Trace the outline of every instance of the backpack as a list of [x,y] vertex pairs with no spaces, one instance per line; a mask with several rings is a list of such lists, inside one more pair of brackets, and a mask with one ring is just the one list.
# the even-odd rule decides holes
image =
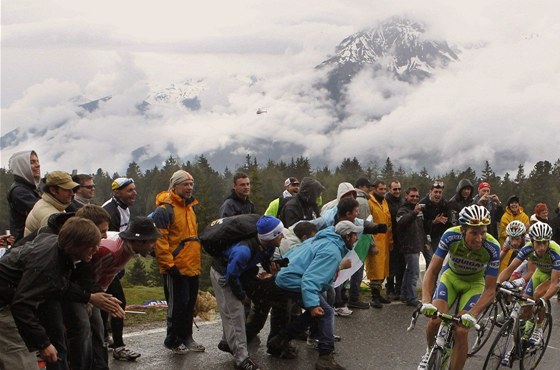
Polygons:
[[216,220],[209,224],[198,236],[204,250],[208,254],[214,257],[220,256],[222,252],[232,245],[243,240],[250,239],[256,239],[257,235],[257,229],[256,224],[261,215],[255,214],[242,214],[223,218]]
[[167,219],[168,220],[166,220],[161,217],[154,218],[157,208],[161,208],[161,205],[157,207],[156,206],[156,210],[153,211],[146,216],[150,219],[151,219],[158,228],[166,228],[174,222],[174,212],[173,207],[171,204],[167,203],[163,203],[163,205],[166,211]]

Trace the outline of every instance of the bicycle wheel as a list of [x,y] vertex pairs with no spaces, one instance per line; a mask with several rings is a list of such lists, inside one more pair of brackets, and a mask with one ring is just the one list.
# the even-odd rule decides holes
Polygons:
[[514,319],[508,319],[502,326],[496,337],[493,342],[490,348],[484,363],[483,369],[497,369],[500,367],[502,359],[504,358],[507,352],[513,348],[514,344],[513,330],[514,324]]
[[485,344],[488,340],[496,324],[496,320],[498,312],[498,302],[494,302],[486,308],[478,320],[478,324],[480,325],[480,330],[474,330],[474,333],[469,333],[469,350],[468,357],[475,355]]
[[442,361],[444,354],[442,349],[434,346],[431,351],[430,356],[428,360],[428,363],[427,370],[442,370]]
[[524,346],[523,351],[523,355],[520,361],[520,370],[532,370],[536,368],[543,356],[545,352],[549,342],[551,334],[552,328],[552,317],[550,313],[550,302],[548,302],[548,311],[545,316],[542,324],[543,334],[543,339],[540,344],[533,346]]

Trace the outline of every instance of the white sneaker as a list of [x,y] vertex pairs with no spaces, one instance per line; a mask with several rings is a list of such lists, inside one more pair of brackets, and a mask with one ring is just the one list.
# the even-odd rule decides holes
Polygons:
[[542,328],[537,327],[533,332],[528,342],[529,342],[530,345],[536,346],[541,344],[543,337],[543,332]]
[[340,307],[334,308],[335,316],[345,317],[349,316],[354,312],[345,306],[342,307]]
[[430,350],[428,349],[424,355],[422,357],[417,369],[420,370],[426,370],[428,367],[428,362],[430,354]]

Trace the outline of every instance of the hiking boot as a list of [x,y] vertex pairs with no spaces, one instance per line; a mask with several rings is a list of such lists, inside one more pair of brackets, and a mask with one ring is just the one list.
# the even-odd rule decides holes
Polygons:
[[293,359],[297,357],[297,348],[291,344],[287,338],[277,335],[269,340],[267,344],[267,353],[275,357],[286,359]]
[[426,370],[428,367],[428,362],[430,354],[430,350],[428,348],[426,352],[424,355],[423,355],[417,369],[420,370]]
[[205,347],[202,345],[191,339],[192,340],[188,340],[187,343],[184,344],[189,351],[196,352],[203,352],[205,351]]
[[315,365],[315,369],[318,370],[346,370],[346,368],[338,364],[335,359],[333,353],[328,353],[330,354],[320,355],[318,359],[318,360]]
[[381,302],[378,298],[372,298],[372,301],[370,303],[371,307],[374,308],[379,308],[377,309],[383,308],[383,304]]
[[352,301],[352,300],[348,302],[347,306],[351,308],[360,309],[369,309],[370,307],[369,303],[358,300],[354,301]]
[[542,328],[536,327],[528,341],[529,344],[533,346],[536,346],[541,344],[543,339],[543,332]]
[[139,357],[142,355],[129,349],[123,346],[124,347],[119,347],[114,349],[113,355],[114,359],[121,361],[134,361]]
[[172,351],[173,354],[177,354],[181,355],[186,354],[189,352],[188,348],[183,344],[178,345],[180,346],[168,348]]
[[382,304],[390,304],[392,301],[383,296],[380,292],[379,295],[379,299]]
[[218,345],[218,349],[224,352],[226,352],[232,354],[233,354],[231,349],[226,341],[221,340]]
[[334,312],[335,316],[346,317],[350,316],[353,312],[353,311],[349,309],[345,306],[340,307],[334,308]]
[[259,365],[254,362],[250,357],[248,357],[240,364],[235,366],[235,369],[238,370],[259,370],[261,369]]

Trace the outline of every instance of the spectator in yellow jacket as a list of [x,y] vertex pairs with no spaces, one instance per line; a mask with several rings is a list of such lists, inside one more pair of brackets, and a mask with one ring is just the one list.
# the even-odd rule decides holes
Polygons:
[[167,326],[167,334],[163,345],[175,354],[185,354],[191,351],[200,352],[205,351],[205,347],[193,340],[193,310],[197,299],[199,286],[199,278],[201,267],[201,246],[198,240],[198,229],[196,215],[193,208],[199,201],[193,197],[194,179],[189,173],[183,170],[177,170],[170,179],[169,189],[160,193],[156,196],[156,203],[157,207],[152,216],[158,230],[163,236],[157,240],[156,255],[163,276],[165,297],[168,303]]

